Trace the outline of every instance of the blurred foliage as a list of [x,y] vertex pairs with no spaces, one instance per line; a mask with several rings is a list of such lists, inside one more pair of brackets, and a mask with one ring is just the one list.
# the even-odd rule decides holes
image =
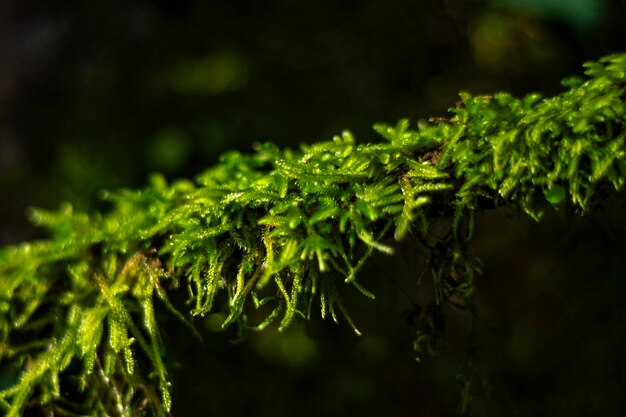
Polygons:
[[558,19],[562,20],[574,27],[578,27],[583,30],[587,29],[591,26],[595,26],[602,23],[604,15],[607,11],[605,8],[607,2],[591,0],[503,0],[502,3],[515,9],[529,11],[539,15],[549,16]]
[[[580,63],[624,48],[626,6],[622,0],[587,1],[461,0],[431,1],[289,1],[89,2],[0,1],[0,244],[13,243],[42,235],[28,224],[24,214],[28,206],[54,207],[68,199],[79,209],[107,208],[96,197],[99,189],[141,185],[150,171],[164,172],[168,178],[196,175],[229,148],[249,151],[253,142],[267,139],[281,146],[311,143],[349,127],[359,138],[371,138],[371,122],[444,113],[462,89],[477,94],[496,91],[556,93],[559,78],[578,71]],[[624,248],[622,200],[616,198],[607,209],[572,226],[557,215],[548,215],[540,229],[519,219],[507,220],[494,213],[477,218],[476,242],[485,265],[476,306],[484,320],[477,357],[483,365],[469,386],[455,377],[468,361],[463,343],[469,319],[462,311],[447,311],[446,334],[454,342],[431,360],[411,365],[411,302],[399,294],[395,282],[414,297],[415,278],[423,268],[424,253],[415,254],[415,244],[399,248],[393,262],[378,256],[361,272],[365,282],[381,282],[377,301],[355,309],[354,318],[365,334],[363,340],[315,321],[293,331],[298,344],[308,336],[315,347],[307,361],[289,361],[280,338],[272,339],[273,332],[251,336],[249,343],[227,344],[238,335],[214,332],[210,343],[184,342],[188,334],[177,336],[178,322],[168,326],[169,354],[178,364],[173,373],[177,402],[189,404],[183,415],[284,415],[405,414],[419,410],[422,415],[454,414],[460,386],[475,399],[473,415],[541,415],[624,415],[625,350],[622,272],[619,255]],[[559,185],[543,190],[551,202],[560,201]],[[483,373],[497,384],[479,391]],[[0,386],[13,382],[9,373],[0,373]],[[196,410],[197,398],[206,398],[209,391],[212,399]],[[403,316],[392,327],[385,318]]]

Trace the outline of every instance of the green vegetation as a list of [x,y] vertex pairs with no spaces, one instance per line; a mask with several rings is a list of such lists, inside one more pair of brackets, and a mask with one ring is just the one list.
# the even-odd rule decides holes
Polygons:
[[[394,126],[376,125],[375,129],[386,141],[359,145],[348,131],[330,141],[283,150],[269,143],[256,145],[254,154],[227,153],[218,164],[198,176],[195,182],[181,179],[168,184],[162,176],[153,176],[147,188],[103,193],[112,208],[104,213],[75,213],[69,203],[56,212],[32,210],[31,221],[50,230],[52,238],[3,249],[0,253],[0,359],[18,372],[20,377],[0,393],[0,406],[9,417],[20,416],[27,407],[42,408],[68,415],[167,415],[171,407],[170,380],[157,318],[165,311],[189,327],[189,337],[199,337],[192,318],[217,311],[226,313],[222,326],[236,326],[241,333],[260,330],[275,323],[283,330],[295,320],[319,314],[350,326],[360,335],[340,295],[346,285],[370,298],[375,298],[357,274],[374,251],[394,254],[394,242],[413,234],[430,252],[429,262],[436,302],[422,310],[415,340],[416,355],[432,349],[443,304],[464,305],[470,301],[481,262],[468,250],[475,212],[507,205],[524,211],[538,221],[549,206],[586,213],[600,203],[605,192],[620,189],[626,177],[626,54],[615,55],[587,64],[586,77],[565,80],[566,92],[549,99],[534,93],[518,100],[505,92],[483,97],[462,93],[450,117],[420,121],[413,131],[405,119]],[[187,304],[169,301],[181,293],[186,293]]]

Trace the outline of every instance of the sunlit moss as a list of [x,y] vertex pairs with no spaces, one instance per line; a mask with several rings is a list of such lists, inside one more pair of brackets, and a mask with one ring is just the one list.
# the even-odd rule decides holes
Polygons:
[[[598,204],[598,193],[621,188],[626,177],[626,103],[626,55],[614,55],[586,65],[588,78],[567,80],[568,91],[548,99],[535,94],[518,99],[502,92],[489,97],[461,93],[461,100],[451,111],[451,117],[421,121],[414,131],[405,119],[393,126],[374,126],[385,141],[359,145],[347,131],[327,142],[304,145],[298,150],[280,149],[272,144],[258,144],[252,154],[229,152],[194,181],[180,180],[170,183],[156,174],[146,188],[103,193],[111,208],[107,213],[81,214],[67,204],[57,211],[32,210],[32,221],[49,229],[52,238],[0,250],[0,360],[20,372],[17,381],[1,376],[12,385],[0,392],[0,406],[9,417],[19,417],[27,406],[55,409],[90,415],[168,415],[171,403],[168,363],[156,313],[163,310],[189,328],[189,336],[201,338],[191,319],[204,316],[203,326],[213,331],[235,325],[242,334],[272,325],[282,331],[297,320],[317,315],[347,324],[360,335],[340,295],[346,286],[370,298],[375,297],[359,279],[359,271],[375,250],[392,256],[395,242],[413,234],[427,248],[435,302],[416,312],[415,353],[433,350],[432,341],[441,329],[442,305],[448,302],[462,303],[471,297],[481,265],[468,248],[475,213],[484,208],[506,205],[519,208],[538,220],[550,204],[571,206],[584,213]],[[278,349],[296,367],[315,354],[314,342],[298,332],[289,335]],[[177,308],[169,299],[176,292],[186,292],[187,304]],[[364,350],[371,356],[385,355],[382,344]]]

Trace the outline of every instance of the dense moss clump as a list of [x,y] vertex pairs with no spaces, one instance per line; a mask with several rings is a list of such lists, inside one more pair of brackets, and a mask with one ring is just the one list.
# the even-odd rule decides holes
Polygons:
[[[435,300],[434,307],[424,310],[415,343],[416,350],[428,349],[437,327],[428,315],[438,315],[444,302],[463,303],[472,295],[474,277],[480,270],[480,261],[468,254],[467,244],[472,234],[474,213],[482,209],[507,205],[519,208],[537,220],[550,205],[567,205],[585,213],[598,203],[600,192],[621,188],[626,177],[626,55],[620,54],[586,64],[586,77],[565,80],[566,92],[549,99],[533,93],[519,100],[505,93],[477,97],[463,92],[450,117],[420,121],[414,131],[405,119],[394,126],[376,125],[375,129],[386,141],[359,145],[348,131],[326,142],[303,146],[298,150],[280,149],[269,143],[257,145],[251,155],[232,151],[194,181],[178,180],[168,184],[162,176],[153,176],[147,188],[103,193],[112,206],[106,213],[76,213],[68,203],[55,212],[32,210],[32,221],[50,230],[51,239],[5,248],[0,252],[0,359],[20,375],[13,385],[0,392],[0,406],[9,417],[20,416],[28,406],[93,415],[167,415],[171,405],[168,369],[154,309],[165,309],[189,327],[193,338],[193,318],[214,311],[226,312],[224,326],[236,325],[241,331],[262,329],[275,321],[282,330],[295,320],[317,314],[347,323],[359,334],[337,289],[347,284],[367,297],[375,298],[358,279],[358,272],[374,250],[393,255],[393,242],[412,233],[429,249]],[[176,292],[186,292],[188,303],[178,308],[168,299]],[[446,232],[436,240],[429,232],[435,225]]]

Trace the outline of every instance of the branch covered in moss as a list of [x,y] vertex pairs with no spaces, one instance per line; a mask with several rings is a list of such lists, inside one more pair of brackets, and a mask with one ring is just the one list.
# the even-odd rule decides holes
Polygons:
[[[0,407],[10,417],[19,416],[27,406],[79,414],[114,415],[168,415],[171,406],[170,385],[156,311],[166,311],[190,327],[190,335],[195,334],[192,319],[218,310],[227,313],[223,326],[237,325],[244,330],[261,330],[275,321],[282,330],[295,320],[317,314],[347,323],[359,334],[340,296],[340,286],[348,286],[370,298],[375,297],[358,278],[358,272],[374,251],[393,254],[393,242],[410,234],[418,237],[431,252],[431,270],[435,291],[435,309],[447,300],[467,300],[472,294],[474,276],[480,271],[478,260],[468,255],[467,243],[472,234],[474,213],[485,208],[512,204],[538,220],[549,206],[567,204],[585,213],[596,204],[600,190],[620,189],[626,177],[625,139],[626,133],[626,54],[586,64],[586,78],[572,78],[563,83],[569,90],[549,99],[534,93],[518,100],[505,92],[483,97],[464,93],[449,117],[421,121],[413,131],[405,119],[395,126],[375,125],[375,129],[386,141],[358,145],[347,131],[331,141],[302,146],[299,150],[279,149],[271,144],[256,145],[253,155],[231,152],[194,181],[178,180],[169,184],[160,176],[153,176],[147,188],[103,193],[111,208],[107,213],[77,214],[68,203],[56,212],[32,210],[33,223],[48,228],[52,238],[0,250],[0,360],[20,375],[13,385],[0,392]],[[453,219],[443,240],[434,244],[428,231],[442,218]],[[168,298],[176,291],[187,291],[188,305],[178,310]],[[415,345],[419,349],[437,329],[424,326],[418,333]]]

